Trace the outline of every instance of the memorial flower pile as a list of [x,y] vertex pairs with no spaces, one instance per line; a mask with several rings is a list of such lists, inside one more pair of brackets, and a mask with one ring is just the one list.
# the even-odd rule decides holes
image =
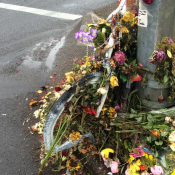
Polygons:
[[[83,57],[82,59],[74,58],[72,71],[65,73],[65,77],[60,84],[49,89],[53,92],[48,92],[42,97],[42,104],[38,110],[33,114],[41,120],[32,127],[32,130],[38,132],[38,134],[43,134],[43,128],[47,119],[48,113],[51,111],[54,104],[65,92],[76,85],[75,93],[64,106],[64,108],[59,118],[54,127],[54,139],[49,151],[45,146],[42,138],[41,141],[41,152],[40,157],[41,161],[40,174],[46,165],[54,166],[56,171],[66,170],[68,174],[88,174],[86,167],[93,161],[91,165],[91,170],[96,171],[96,174],[102,174],[106,167],[109,173],[128,175],[162,175],[164,174],[175,175],[175,121],[174,108],[155,111],[150,110],[144,111],[139,97],[132,88],[134,81],[143,81],[144,79],[139,72],[150,72],[140,64],[136,62],[137,39],[137,18],[136,14],[128,11],[121,19],[118,15],[114,16],[111,24],[101,18],[97,24],[88,24],[86,29],[76,32],[75,38],[88,45],[95,48],[93,55]],[[158,45],[158,50],[154,52],[150,59],[150,63],[157,64],[157,72],[155,72],[155,77],[161,83],[165,85],[169,83],[173,85],[173,72],[175,48],[174,41],[170,38],[164,38]],[[80,83],[81,79],[86,76],[100,71],[99,79],[94,83],[84,82],[83,87]],[[109,45],[109,36],[115,24],[119,24],[113,34],[115,39],[113,46]],[[66,144],[69,141],[70,149],[55,152],[56,147]],[[112,47],[115,48],[110,59],[104,54]],[[91,144],[90,139],[84,137],[87,133],[92,135],[95,141]],[[105,97],[105,101],[100,112],[98,110]],[[30,102],[30,106],[37,103],[39,105],[41,101]],[[100,167],[93,168],[98,161]],[[108,70],[106,64],[111,68]],[[120,45],[116,42],[120,41]]]
[[169,95],[168,100],[170,103],[174,98],[175,100],[175,42],[169,37],[163,37],[161,42],[157,43],[157,47],[158,49],[154,51],[150,58],[150,63],[155,64],[156,66],[156,70],[154,74],[154,78],[159,82],[159,84],[163,86],[170,85],[170,91]]

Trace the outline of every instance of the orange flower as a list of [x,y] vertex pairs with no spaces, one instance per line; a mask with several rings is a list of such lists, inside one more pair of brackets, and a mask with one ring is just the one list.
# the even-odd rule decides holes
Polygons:
[[160,133],[158,131],[154,130],[152,130],[152,134],[156,136],[157,137],[161,136],[160,135]]
[[33,101],[29,103],[29,106],[32,106],[37,105],[38,101]]
[[69,137],[70,137],[73,142],[74,142],[82,137],[82,135],[78,132],[74,132],[72,133],[71,133]]

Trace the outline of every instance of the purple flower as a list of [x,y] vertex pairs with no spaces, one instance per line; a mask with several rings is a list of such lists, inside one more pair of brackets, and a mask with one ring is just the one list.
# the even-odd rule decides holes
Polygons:
[[167,55],[165,54],[166,53],[161,50],[159,50],[156,55],[155,57],[157,61],[161,62],[164,61],[167,57]]
[[84,36],[81,41],[84,43],[87,43],[89,39],[89,37],[88,36]]
[[93,36],[89,35],[88,37],[88,41],[91,42],[93,42]]
[[97,29],[91,29],[91,35],[93,38],[97,37],[97,31],[98,33]]
[[89,35],[89,32],[87,32],[83,31],[83,36],[85,36],[85,37]]
[[174,43],[174,41],[170,38],[172,37],[168,37],[167,40],[168,45],[169,44]]
[[125,54],[123,52],[119,51],[115,52],[115,55],[113,57],[113,59],[117,62],[118,62],[119,65],[123,65],[125,61]]
[[75,37],[76,39],[80,39],[83,35],[84,31],[82,30],[79,31],[75,33]]

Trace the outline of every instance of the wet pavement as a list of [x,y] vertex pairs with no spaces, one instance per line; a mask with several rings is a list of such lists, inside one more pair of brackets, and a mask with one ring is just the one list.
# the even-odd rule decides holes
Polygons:
[[[1,132],[0,141],[0,175],[36,175],[39,167],[40,140],[40,136],[39,136],[31,130],[30,126],[37,122],[33,115],[35,108],[31,109],[29,108],[29,104],[32,99],[37,97],[36,90],[40,89],[41,86],[58,84],[64,76],[64,73],[71,70],[73,62],[73,58],[77,57],[80,58],[86,55],[86,47],[78,44],[74,37],[76,31],[80,30],[81,26],[92,20],[88,13],[82,20],[75,21],[72,29],[68,29],[58,33],[58,35],[53,34],[53,37],[48,37],[48,38],[29,46],[18,53],[15,52],[7,55],[15,58],[2,63],[0,67],[0,81],[1,79],[0,87],[1,91],[0,92],[0,134]],[[99,9],[96,13],[100,16],[106,17],[111,11],[111,9],[115,9],[115,5],[109,6],[104,9]],[[58,174],[53,172],[46,168],[43,174],[47,175]],[[49,77],[56,73],[56,80],[53,82]],[[89,55],[93,51],[89,49]]]

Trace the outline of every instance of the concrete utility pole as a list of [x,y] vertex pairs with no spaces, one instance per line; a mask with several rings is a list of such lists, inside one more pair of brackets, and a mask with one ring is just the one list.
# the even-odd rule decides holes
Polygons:
[[[139,9],[142,10],[147,10],[148,18],[148,25],[147,27],[143,27],[139,26],[138,29],[138,43],[137,58],[138,62],[142,63],[143,66],[150,69],[150,71],[155,71],[156,66],[152,64],[149,63],[149,58],[154,50],[156,49],[155,45],[159,40],[160,42],[163,37],[170,37],[174,39],[175,39],[175,0],[154,0],[152,4],[147,5],[141,0],[140,0],[139,5]],[[139,94],[142,98],[143,97],[142,101],[143,105],[144,105],[151,108],[161,108],[170,106],[175,104],[174,100],[171,104],[166,101],[166,100],[162,103],[158,103],[158,99],[162,90],[162,94],[165,99],[166,99],[168,95],[168,87],[170,86],[165,86],[163,87],[158,85],[157,81],[155,80],[154,79],[152,75],[147,75],[148,81],[148,86],[144,88],[143,88],[138,84],[137,83],[137,87],[139,90]],[[149,97],[145,99],[144,100],[144,97]]]

